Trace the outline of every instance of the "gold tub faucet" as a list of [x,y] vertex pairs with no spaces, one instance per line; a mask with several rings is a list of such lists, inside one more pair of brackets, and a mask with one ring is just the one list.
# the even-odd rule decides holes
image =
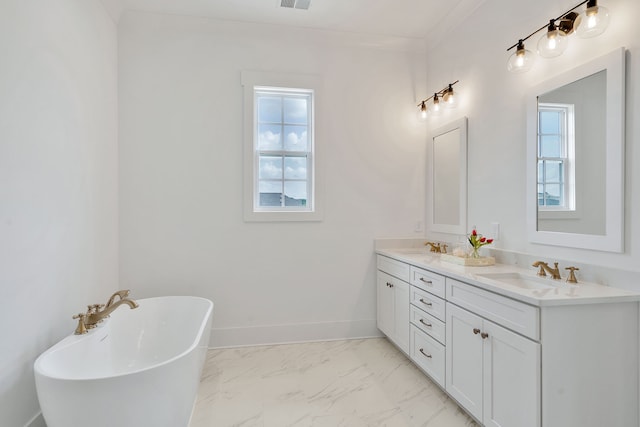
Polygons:
[[[75,335],[87,333],[87,329],[94,328],[97,324],[102,321],[121,305],[126,304],[132,309],[138,308],[138,304],[133,300],[128,297],[130,290],[122,290],[114,293],[109,299],[106,305],[102,304],[97,304],[89,305],[86,313],[80,313],[74,316],[73,319],[78,319],[78,325],[75,331]],[[116,297],[120,298],[116,303],[115,301]]]
[[554,263],[555,268],[549,267],[548,263],[541,261],[536,261],[531,265],[535,267],[539,267],[538,276],[546,276],[546,273],[549,273],[554,280],[560,280],[561,278],[557,262]]

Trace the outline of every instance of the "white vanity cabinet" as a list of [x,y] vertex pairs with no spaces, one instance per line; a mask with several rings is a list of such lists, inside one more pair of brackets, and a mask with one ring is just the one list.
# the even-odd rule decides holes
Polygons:
[[410,358],[438,384],[444,388],[445,384],[445,345],[446,340],[445,313],[445,277],[430,271],[410,266],[410,300],[411,304],[410,309]]
[[[448,265],[423,256],[414,262],[410,256],[389,254],[384,250],[378,257],[378,327],[427,374],[467,411],[485,427],[640,427],[639,406],[640,296],[616,288],[560,285],[554,288],[514,292],[512,288],[497,288],[480,281],[473,275],[480,270]],[[505,271],[502,267],[483,268],[482,272]]]
[[540,426],[540,344],[517,334],[475,314],[451,303],[447,303],[446,391],[476,418],[482,421],[485,426],[499,426],[536,427]]
[[409,354],[410,339],[409,318],[410,285],[407,281],[409,277],[409,266],[387,257],[378,256],[377,289],[377,327],[405,353]]

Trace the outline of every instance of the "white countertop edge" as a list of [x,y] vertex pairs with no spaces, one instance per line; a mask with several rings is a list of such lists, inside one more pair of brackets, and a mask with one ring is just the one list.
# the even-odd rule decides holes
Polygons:
[[640,293],[633,292],[623,289],[591,283],[579,283],[575,285],[570,285],[563,281],[554,284],[553,279],[547,279],[557,288],[549,289],[524,289],[478,276],[478,274],[495,273],[507,273],[512,272],[526,275],[535,276],[535,271],[511,265],[501,264],[496,264],[492,266],[463,266],[441,261],[438,254],[432,254],[425,249],[407,248],[378,248],[375,253],[421,268],[444,275],[456,280],[532,305],[541,307],[628,302],[640,302]]

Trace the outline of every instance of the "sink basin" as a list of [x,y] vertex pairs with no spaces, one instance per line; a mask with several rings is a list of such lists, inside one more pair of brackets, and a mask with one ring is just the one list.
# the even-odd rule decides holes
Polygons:
[[517,287],[527,289],[548,289],[557,287],[551,281],[551,279],[547,279],[511,272],[513,273],[496,273],[478,274],[478,276],[487,279],[508,284]]

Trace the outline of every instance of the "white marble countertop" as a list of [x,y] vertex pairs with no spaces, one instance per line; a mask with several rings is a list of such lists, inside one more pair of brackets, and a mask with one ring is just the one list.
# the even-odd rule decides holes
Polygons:
[[399,248],[395,249],[377,249],[376,253],[401,261],[414,266],[438,273],[489,291],[493,292],[536,306],[547,306],[628,302],[640,302],[640,293],[630,291],[614,287],[585,282],[581,282],[576,285],[560,280],[547,279],[552,288],[531,289],[519,287],[511,284],[482,277],[483,274],[507,273],[516,273],[536,278],[536,268],[527,269],[512,265],[496,264],[492,266],[474,267],[458,265],[440,260],[439,254],[433,254],[422,248]]

